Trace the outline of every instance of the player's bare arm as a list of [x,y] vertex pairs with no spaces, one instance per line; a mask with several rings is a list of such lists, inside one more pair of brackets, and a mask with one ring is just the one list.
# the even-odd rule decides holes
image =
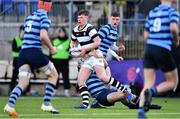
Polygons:
[[175,41],[174,46],[175,47],[177,47],[179,44],[179,31],[177,23],[174,22],[170,24],[170,30],[173,35],[174,41]]
[[52,45],[50,40],[46,29],[41,29],[40,33],[40,37],[41,39],[44,43],[50,50],[51,55],[52,54],[55,54],[57,51],[56,47],[55,47]]

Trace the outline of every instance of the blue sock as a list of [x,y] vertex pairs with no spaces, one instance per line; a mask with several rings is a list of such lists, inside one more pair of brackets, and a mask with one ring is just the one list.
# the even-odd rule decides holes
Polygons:
[[140,107],[138,111],[139,114],[145,114],[145,109],[142,107]]
[[22,89],[19,87],[15,87],[11,93],[8,103],[8,104],[10,107],[14,107],[15,103],[17,99],[21,94],[22,93]]
[[55,85],[50,83],[47,83],[45,91],[44,101],[44,105],[48,106],[49,105],[53,94],[55,89]]
[[132,93],[128,93],[128,96],[127,97],[129,102],[132,100],[133,96],[133,94]]
[[157,89],[154,85],[150,90],[151,90],[152,96],[156,96],[157,94]]

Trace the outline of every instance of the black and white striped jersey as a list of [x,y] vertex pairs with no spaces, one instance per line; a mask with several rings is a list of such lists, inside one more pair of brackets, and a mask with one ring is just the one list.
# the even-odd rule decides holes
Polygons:
[[79,27],[79,25],[77,26],[73,29],[71,39],[74,41],[78,41],[79,42],[81,46],[86,45],[92,43],[93,43],[93,39],[98,36],[96,29],[90,24],[89,23],[87,24],[86,25],[83,29],[80,30]]

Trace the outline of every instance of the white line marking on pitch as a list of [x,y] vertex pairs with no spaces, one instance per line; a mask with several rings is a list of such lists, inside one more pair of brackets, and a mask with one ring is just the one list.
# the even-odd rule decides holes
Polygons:
[[[50,114],[20,114],[20,116],[31,116],[29,117],[33,116],[31,117],[36,116],[46,116],[50,115],[57,116],[63,115],[64,117],[64,115],[75,116],[88,115],[90,114],[85,114],[81,113],[77,114],[70,114],[64,113],[56,114],[52,114],[48,113]],[[102,116],[107,115],[135,115],[138,113],[91,113],[91,115],[101,115],[99,116],[104,115]],[[148,115],[180,115],[180,113],[148,113]],[[2,114],[1,116],[0,114],[0,117],[8,116],[6,114]]]

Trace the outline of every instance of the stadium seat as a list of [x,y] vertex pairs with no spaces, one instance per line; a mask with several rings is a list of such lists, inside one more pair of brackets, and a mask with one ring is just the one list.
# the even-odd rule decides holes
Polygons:
[[12,0],[2,0],[2,6],[3,12],[5,10],[6,11],[5,14],[12,14],[13,13],[13,9],[12,8],[13,4]]
[[8,61],[6,60],[0,60],[0,76],[1,80],[3,78],[5,78],[5,74],[7,73]]
[[15,5],[16,7],[17,13],[20,15],[25,15],[26,10],[26,6],[25,3],[21,2],[19,2]]

